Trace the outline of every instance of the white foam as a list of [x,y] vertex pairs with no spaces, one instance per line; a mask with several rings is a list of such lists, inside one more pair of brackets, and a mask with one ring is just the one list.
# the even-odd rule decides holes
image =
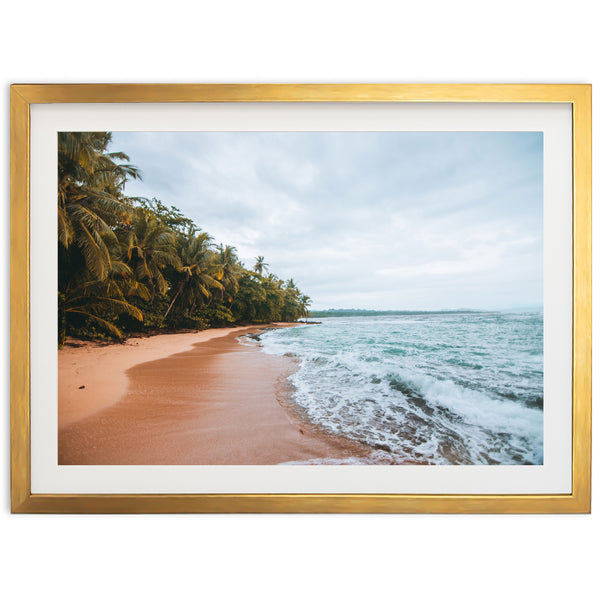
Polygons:
[[300,359],[300,368],[290,379],[295,388],[294,399],[307,418],[329,432],[366,443],[376,448],[387,448],[396,457],[445,465],[457,461],[481,463],[492,461],[508,464],[542,463],[543,415],[541,410],[527,406],[517,399],[542,396],[541,361],[541,336],[536,336],[542,320],[497,316],[418,316],[413,319],[405,317],[325,319],[323,325],[269,331],[261,336],[261,346],[269,354],[293,354]]

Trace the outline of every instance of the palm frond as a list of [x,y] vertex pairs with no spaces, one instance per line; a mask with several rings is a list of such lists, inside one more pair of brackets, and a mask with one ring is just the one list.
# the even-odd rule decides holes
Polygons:
[[67,312],[74,314],[78,314],[98,325],[103,329],[107,331],[114,336],[120,339],[123,337],[122,332],[113,324],[108,321],[97,316],[80,310],[74,309],[67,309],[66,313]]
[[80,224],[78,228],[80,233],[77,242],[82,251],[85,261],[87,267],[94,276],[99,280],[103,280],[106,276],[107,272],[107,268],[110,263],[110,257],[105,245],[90,232],[85,225]]

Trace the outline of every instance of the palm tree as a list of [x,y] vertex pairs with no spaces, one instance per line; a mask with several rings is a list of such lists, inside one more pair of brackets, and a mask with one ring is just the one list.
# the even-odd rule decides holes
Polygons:
[[238,281],[242,270],[242,266],[237,256],[236,247],[221,244],[217,247],[217,251],[214,256],[214,278],[220,282],[223,286],[220,292],[220,300],[223,301],[225,290],[229,294],[228,303],[232,302],[233,297],[237,292],[239,288]]
[[59,293],[59,344],[63,344],[67,333],[67,329],[75,327],[79,324],[90,324],[101,329],[116,338],[122,338],[122,331],[110,319],[121,314],[126,314],[142,322],[143,316],[140,310],[126,301],[120,288],[114,281],[108,280],[106,282],[90,281],[74,288],[69,288],[63,293]]
[[136,168],[128,164],[120,164],[114,161],[128,160],[127,154],[119,153],[107,153],[106,149],[111,139],[111,133],[77,132],[60,132],[58,136],[58,241],[67,252],[75,245],[82,254],[86,267],[96,279],[101,280],[108,275],[111,258],[109,247],[116,239],[112,226],[131,211],[123,196],[123,187],[128,177],[139,178],[140,174]]
[[181,278],[175,294],[163,318],[166,318],[177,300],[192,311],[198,302],[203,302],[211,297],[212,290],[218,290],[222,295],[224,288],[222,283],[218,281],[212,272],[212,266],[211,261],[212,253],[210,249],[212,242],[211,236],[205,232],[195,233],[192,229],[187,236],[182,236],[179,240],[180,261],[181,265],[178,269]]
[[263,273],[269,265],[265,261],[264,257],[263,256],[259,256],[256,258],[256,262],[254,266],[254,271],[257,273],[262,276]]
[[282,309],[284,305],[284,293],[281,286],[283,282],[270,275],[266,281],[265,279],[266,297],[264,319],[268,321],[279,321],[282,317]]
[[311,300],[309,296],[305,295],[301,295],[299,301],[299,306],[301,313],[301,317],[304,317],[306,322],[307,321],[308,315],[308,308],[311,304]]
[[267,297],[266,291],[262,283],[263,279],[248,270],[244,270],[238,282],[239,286],[238,293],[234,296],[231,309],[237,320],[245,322],[251,322],[260,318],[260,310]]
[[289,279],[286,283],[286,286],[284,290],[284,307],[282,313],[283,321],[296,321],[300,315],[299,301],[300,293],[293,279]]
[[164,295],[168,289],[168,284],[163,273],[164,269],[169,266],[179,270],[181,262],[176,253],[176,239],[173,232],[147,210],[139,208],[133,214],[131,222],[124,224],[118,233],[120,244],[120,254],[123,262],[131,268],[135,282],[147,284],[150,290],[150,302],[156,294]]

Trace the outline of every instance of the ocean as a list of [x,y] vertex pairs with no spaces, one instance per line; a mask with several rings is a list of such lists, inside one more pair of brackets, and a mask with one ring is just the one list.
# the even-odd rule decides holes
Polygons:
[[482,465],[543,465],[543,317],[541,312],[527,313],[482,312],[446,313],[442,312],[389,316],[324,318],[320,324],[265,331],[257,342],[266,354],[293,356],[300,366],[289,379],[296,412],[321,431],[362,443],[370,449],[370,457],[358,459],[354,462],[373,464]]

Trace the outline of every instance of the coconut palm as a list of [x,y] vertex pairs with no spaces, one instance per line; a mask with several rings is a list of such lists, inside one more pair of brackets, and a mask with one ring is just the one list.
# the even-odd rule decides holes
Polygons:
[[181,268],[181,262],[176,253],[176,238],[173,231],[147,210],[139,208],[133,212],[131,221],[124,224],[117,233],[120,243],[120,255],[123,262],[131,268],[135,282],[147,285],[150,291],[150,302],[156,294],[164,295],[168,289],[168,284],[163,273],[166,267]]
[[225,291],[228,295],[228,303],[232,302],[233,297],[237,292],[239,288],[238,281],[242,270],[242,266],[237,255],[236,247],[220,244],[216,250],[213,263],[214,267],[214,278],[222,284],[222,288],[220,292],[220,300],[223,301]]
[[304,317],[306,321],[308,317],[308,309],[311,304],[311,300],[309,296],[305,295],[301,295],[299,301],[299,306],[301,314],[301,317]]
[[68,251],[74,246],[82,253],[86,267],[96,279],[101,280],[108,275],[111,258],[109,245],[117,241],[112,227],[131,210],[123,195],[123,186],[128,177],[139,178],[140,174],[136,168],[128,164],[121,164],[115,161],[129,160],[126,154],[116,152],[109,154],[106,150],[111,138],[111,133],[83,132],[60,132],[58,136],[58,241]]
[[233,298],[231,310],[238,320],[244,322],[251,322],[260,319],[260,310],[267,297],[266,291],[262,283],[263,280],[256,274],[244,269],[238,282],[238,291]]
[[63,293],[59,293],[59,344],[63,344],[66,336],[67,330],[84,324],[93,326],[100,329],[113,337],[119,338],[123,335],[121,331],[114,323],[112,319],[121,314],[126,314],[142,322],[144,317],[139,309],[127,302],[120,287],[114,281],[108,280],[103,282],[93,281],[87,282],[74,288],[69,288]]
[[222,295],[224,288],[223,284],[214,276],[211,260],[212,256],[211,248],[212,244],[212,237],[206,232],[195,233],[191,231],[187,236],[181,236],[179,240],[179,256],[181,265],[178,269],[180,279],[174,296],[163,318],[166,318],[176,301],[193,311],[197,303],[203,303],[210,298],[213,290],[217,291]]
[[264,271],[268,270],[265,268],[269,266],[265,261],[264,257],[263,256],[259,256],[257,257],[256,258],[256,262],[254,266],[254,271],[260,275],[262,276]]
[[264,305],[264,319],[270,321],[279,321],[282,317],[282,309],[284,305],[284,292],[281,286],[283,282],[275,277],[269,278],[265,281],[266,297],[266,301]]

